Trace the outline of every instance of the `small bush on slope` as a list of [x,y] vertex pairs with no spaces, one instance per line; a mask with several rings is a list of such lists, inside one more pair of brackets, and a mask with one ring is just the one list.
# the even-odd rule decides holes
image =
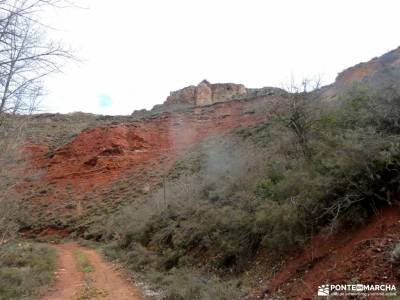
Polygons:
[[162,277],[163,284],[161,285],[169,287],[165,289],[165,300],[184,300],[188,299],[199,300],[205,299],[209,300],[216,299],[226,300],[237,299],[240,295],[240,291],[235,283],[236,282],[223,282],[215,276],[207,276],[196,274],[186,269],[182,269],[178,270],[174,269],[165,276]]
[[56,267],[56,255],[55,251],[47,246],[22,242],[20,243],[10,243],[1,247],[0,252],[0,299],[4,300],[11,299],[34,299],[39,296],[52,281],[54,272]]

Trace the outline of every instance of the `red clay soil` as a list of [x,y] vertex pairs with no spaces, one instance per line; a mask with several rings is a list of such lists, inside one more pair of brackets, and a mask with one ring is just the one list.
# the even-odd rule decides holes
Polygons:
[[[82,296],[82,292],[88,279],[92,288],[102,293],[98,296],[90,299],[118,300],[138,300],[143,299],[137,290],[131,286],[130,282],[121,274],[114,269],[109,263],[104,262],[102,258],[93,250],[83,248],[73,243],[54,246],[58,252],[59,256],[59,267],[56,276],[56,282],[46,295],[41,298],[41,300],[60,300],[89,299]],[[90,263],[93,268],[93,272],[85,273],[79,272],[75,260],[74,251],[79,250],[85,253]]]
[[[382,210],[365,224],[356,229],[343,230],[331,237],[325,238],[322,233],[314,239],[305,249],[302,254],[291,258],[284,263],[280,271],[272,278],[264,278],[268,283],[268,292],[275,296],[283,295],[285,299],[310,299],[316,297],[318,285],[327,284],[346,284],[351,283],[374,284],[400,284],[400,275],[399,266],[394,266],[389,260],[390,252],[400,240],[400,206],[392,206]],[[262,299],[262,295],[258,295],[256,299]]]
[[138,291],[133,288],[128,280],[124,278],[123,274],[119,273],[109,264],[104,262],[102,258],[93,250],[87,249],[81,249],[86,254],[95,270],[90,277],[93,281],[94,286],[102,290],[106,291],[107,296],[100,299],[113,300],[117,299],[122,300],[138,300],[143,299]]

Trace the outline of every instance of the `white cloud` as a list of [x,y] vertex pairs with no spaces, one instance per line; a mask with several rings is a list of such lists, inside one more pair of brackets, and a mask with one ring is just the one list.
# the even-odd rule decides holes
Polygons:
[[[397,32],[400,24],[398,1],[321,0],[217,0],[168,0],[127,1],[123,0],[94,0],[80,3],[89,7],[85,10],[74,9],[48,13],[45,17],[51,24],[63,30],[51,34],[62,39],[76,49],[84,63],[68,66],[63,74],[58,74],[47,81],[47,87],[51,93],[42,103],[47,110],[62,112],[81,111],[112,114],[130,114],[134,109],[149,108],[164,101],[170,91],[192,84],[196,84],[205,78],[212,82],[231,82],[242,83],[249,87],[278,86],[288,81],[292,73],[298,78],[321,74],[326,84],[332,82],[338,73],[345,68],[384,53],[400,45],[400,37]],[[98,107],[98,95],[105,92],[113,99],[113,105],[106,109]]]

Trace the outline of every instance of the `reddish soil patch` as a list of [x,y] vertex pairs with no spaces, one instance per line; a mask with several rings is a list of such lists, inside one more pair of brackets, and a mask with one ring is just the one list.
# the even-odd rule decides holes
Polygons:
[[102,298],[106,300],[113,300],[117,299],[122,300],[138,300],[142,299],[138,291],[134,289],[123,275],[115,271],[115,269],[109,264],[104,262],[100,256],[93,250],[83,249],[82,251],[86,254],[95,270],[89,277],[93,280],[94,287],[98,288],[107,292],[107,296]]
[[23,150],[29,157],[31,162],[32,162],[34,167],[39,168],[41,168],[46,162],[46,153],[48,153],[49,149],[50,148],[46,145],[28,144],[26,144]]
[[326,283],[331,284],[361,283],[366,284],[400,284],[400,271],[388,259],[393,246],[400,242],[400,206],[394,206],[383,209],[363,226],[354,230],[344,230],[327,239],[321,234],[314,239],[305,249],[302,254],[288,260],[274,278],[267,278],[269,290],[272,294],[279,295],[292,299],[309,299],[315,297],[318,286]]

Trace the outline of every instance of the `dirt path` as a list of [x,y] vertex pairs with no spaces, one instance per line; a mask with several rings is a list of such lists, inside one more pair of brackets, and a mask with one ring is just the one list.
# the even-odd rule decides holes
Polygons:
[[[143,299],[140,295],[138,291],[134,289],[128,281],[108,263],[107,263],[93,250],[83,248],[74,243],[68,243],[54,246],[58,252],[59,256],[59,267],[56,273],[56,281],[53,287],[49,290],[48,294],[41,298],[41,300],[78,300],[83,299],[124,300],[139,300]],[[84,253],[92,267],[92,272],[81,272],[78,268],[75,255],[76,251]]]
[[83,280],[83,274],[78,271],[76,265],[73,252],[77,246],[74,244],[65,244],[63,245],[59,245],[53,246],[57,249],[59,258],[59,266],[55,276],[56,278],[56,282],[47,295],[41,299],[45,300],[72,299],[73,296],[76,290],[78,290]]

